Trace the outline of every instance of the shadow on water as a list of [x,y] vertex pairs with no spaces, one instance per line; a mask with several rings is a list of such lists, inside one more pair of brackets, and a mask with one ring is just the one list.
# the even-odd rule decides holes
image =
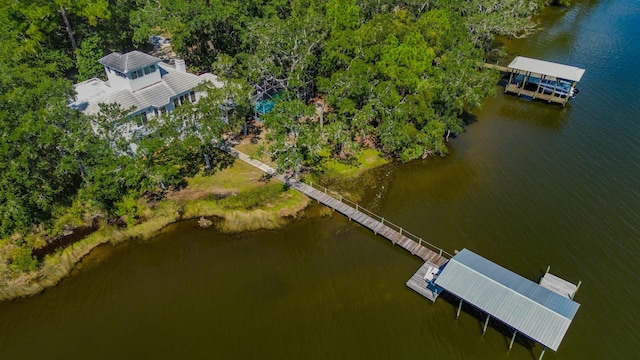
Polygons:
[[505,94],[502,103],[497,113],[503,118],[513,122],[534,124],[545,129],[556,130],[560,130],[566,125],[566,114],[571,108],[571,102],[567,103],[565,108],[558,104],[550,104],[544,101],[532,100],[532,101],[521,98],[514,94]]
[[[514,329],[501,321],[492,317],[491,317],[487,326],[487,330],[491,328],[501,334],[505,344],[505,351],[509,351],[509,345],[514,332]],[[483,336],[482,332],[487,314],[483,311],[479,309],[467,302],[464,301],[460,312],[460,318],[464,315],[469,315],[477,320],[479,336]],[[521,346],[528,349],[533,359],[537,359],[537,357],[534,353],[534,348],[536,348],[536,342],[524,335],[518,332],[514,341],[514,346]],[[455,318],[460,302],[460,298],[445,291],[439,295],[438,299],[442,299],[452,305],[451,311],[454,320],[459,320]]]
[[469,112],[465,111],[464,111],[462,115],[462,119],[466,127],[472,124],[477,122],[478,120],[477,116]]

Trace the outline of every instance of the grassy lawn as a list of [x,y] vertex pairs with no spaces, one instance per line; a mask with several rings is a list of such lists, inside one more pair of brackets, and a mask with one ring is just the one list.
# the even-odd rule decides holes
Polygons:
[[353,178],[358,176],[367,170],[386,164],[388,161],[381,157],[378,151],[371,149],[364,149],[358,157],[358,166],[353,166],[334,160],[329,161],[327,164],[327,170],[325,175],[329,178]]
[[241,161],[235,161],[233,166],[216,172],[212,175],[207,176],[200,173],[188,180],[188,185],[187,190],[198,192],[205,192],[210,190],[224,192],[243,192],[252,190],[263,185],[259,181],[263,172]]

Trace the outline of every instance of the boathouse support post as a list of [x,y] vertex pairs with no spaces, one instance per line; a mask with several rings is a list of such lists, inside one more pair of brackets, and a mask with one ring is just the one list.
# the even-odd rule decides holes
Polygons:
[[509,345],[509,350],[511,350],[517,334],[517,330],[514,330],[514,332]]
[[484,324],[483,331],[483,335],[485,334],[489,320],[490,320],[490,316],[488,313]]
[[544,347],[543,348],[543,349],[538,359],[538,360],[542,360],[543,357],[546,350],[546,346]]
[[548,273],[549,273],[550,269],[550,265],[549,264],[546,270],[545,274]]
[[520,87],[519,88],[518,96],[520,96],[522,92],[522,90],[526,90],[524,88],[526,84],[529,80],[530,76],[530,72],[526,71],[524,75],[523,73],[523,80]]
[[[546,75],[542,75],[542,77],[541,77],[536,90],[536,93],[540,93],[539,92],[542,82],[542,80],[545,79]],[[533,97],[535,100],[535,93]]]
[[572,301],[575,295],[579,289],[581,285],[582,281],[580,280],[577,285],[576,288],[575,292],[569,297],[572,299]]
[[507,93],[507,89],[508,87],[512,82],[513,76],[513,72],[514,74],[513,70],[510,69],[510,74],[509,81],[507,85],[506,87],[505,85],[505,91],[503,92]]
[[402,236],[403,230],[403,228],[401,227],[400,227],[399,232]]
[[[556,80],[554,84],[554,88],[552,93],[550,97],[549,98],[549,103],[551,102],[551,98],[555,96],[556,96],[556,92],[558,81],[557,77]],[[563,104],[564,106],[564,103]]]
[[458,320],[459,316],[463,302],[462,298],[461,297],[460,301],[457,311],[456,316],[456,320],[457,318]]

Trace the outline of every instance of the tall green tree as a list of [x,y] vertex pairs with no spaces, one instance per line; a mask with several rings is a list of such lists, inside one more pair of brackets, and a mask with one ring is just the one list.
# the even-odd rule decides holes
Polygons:
[[322,145],[319,140],[317,128],[314,123],[313,115],[315,111],[313,105],[308,105],[302,100],[293,98],[277,102],[272,111],[265,115],[264,122],[268,130],[266,139],[270,142],[266,150],[276,162],[278,172],[289,170],[295,174],[300,174],[307,165],[319,165],[322,160],[321,151]]
[[535,31],[536,25],[532,20],[532,16],[538,12],[544,7],[545,0],[533,0],[529,1],[513,0],[494,1],[492,0],[474,0],[455,2],[451,2],[447,0],[437,0],[432,3],[433,8],[449,9],[459,14],[463,17],[470,39],[474,45],[481,48],[485,48],[491,43],[491,39],[496,35],[502,35],[516,37],[523,37],[528,35]]
[[6,235],[12,232],[49,219],[54,208],[59,205],[69,204],[81,181],[79,162],[75,141],[84,134],[80,131],[81,115],[68,107],[67,102],[71,94],[70,82],[51,78],[31,68],[19,66],[13,69],[0,65],[0,69],[4,75],[0,84],[0,132],[1,136],[0,155],[4,160],[0,162],[0,171],[3,175],[0,181],[0,235]]
[[104,56],[101,45],[101,38],[97,34],[88,37],[84,39],[76,50],[78,77],[78,81],[83,81],[92,78],[105,78],[104,67],[97,61]]
[[297,13],[286,19],[272,18],[257,20],[251,26],[248,40],[245,46],[255,50],[246,57],[246,75],[250,82],[263,88],[284,91],[304,99],[310,99],[314,94],[315,86],[314,82],[318,67],[319,55],[325,34],[322,21],[322,16],[309,7],[304,13]]
[[33,50],[37,45],[44,41],[50,40],[50,36],[59,29],[64,29],[67,34],[71,50],[76,51],[77,43],[72,22],[72,16],[85,21],[94,26],[102,19],[108,19],[110,15],[108,0],[31,0],[29,1],[21,1],[5,2],[3,10],[10,14],[10,18],[14,28],[18,29],[24,39],[24,44]]

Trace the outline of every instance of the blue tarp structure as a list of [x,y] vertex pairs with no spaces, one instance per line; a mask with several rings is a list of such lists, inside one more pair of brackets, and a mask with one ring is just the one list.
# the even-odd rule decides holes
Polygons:
[[275,105],[274,101],[270,100],[259,100],[261,101],[257,101],[254,107],[256,113],[263,114],[269,113]]

